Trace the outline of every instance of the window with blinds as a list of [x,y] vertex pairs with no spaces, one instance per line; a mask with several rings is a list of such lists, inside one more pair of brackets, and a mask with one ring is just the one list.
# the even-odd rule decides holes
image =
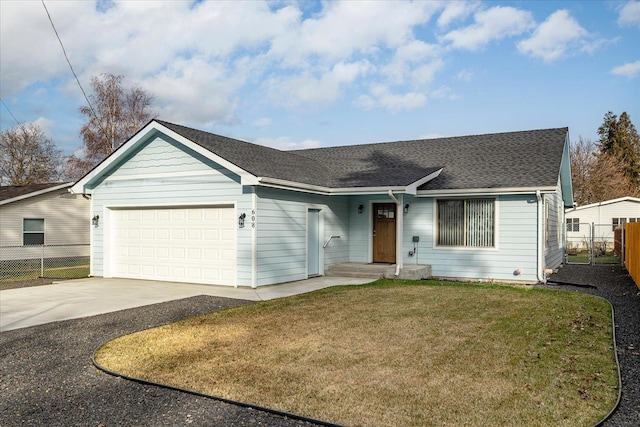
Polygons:
[[437,235],[437,246],[482,247],[495,247],[495,199],[466,199],[464,200],[437,200],[437,209],[438,226]]

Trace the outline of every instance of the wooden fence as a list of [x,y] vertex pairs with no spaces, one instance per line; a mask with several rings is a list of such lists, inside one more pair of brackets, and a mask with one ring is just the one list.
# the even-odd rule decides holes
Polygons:
[[625,242],[625,258],[624,263],[627,270],[639,288],[640,288],[640,222],[628,223],[624,225],[625,229],[625,234],[624,238]]

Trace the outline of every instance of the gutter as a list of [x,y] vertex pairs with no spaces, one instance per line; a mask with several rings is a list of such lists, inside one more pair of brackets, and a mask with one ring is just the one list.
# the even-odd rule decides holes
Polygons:
[[[403,253],[402,249],[403,237],[403,214],[402,205],[403,201],[396,198],[393,193],[392,190],[388,190],[388,196],[395,202],[396,206],[396,265],[395,276],[398,277],[403,266]],[[402,195],[399,196],[402,200]]]
[[544,245],[543,234],[543,223],[544,213],[543,211],[544,207],[540,189],[536,191],[537,205],[537,244],[537,271],[536,273],[538,281],[546,284],[546,278],[544,274],[544,267],[543,262],[544,254],[543,243]]

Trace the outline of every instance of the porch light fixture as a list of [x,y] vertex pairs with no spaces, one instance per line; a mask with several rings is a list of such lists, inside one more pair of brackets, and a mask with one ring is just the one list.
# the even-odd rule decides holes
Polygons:
[[404,212],[405,214],[409,212],[409,207],[411,206],[407,203],[408,204],[405,204],[404,208]]
[[358,213],[360,214],[364,213],[363,212],[364,207],[363,204],[360,204],[358,207]]
[[238,222],[238,227],[240,228],[244,228],[245,225],[244,224],[246,216],[246,213],[242,213],[239,217]]
[[93,226],[96,226],[96,228],[99,224],[99,215],[94,215],[91,221]]

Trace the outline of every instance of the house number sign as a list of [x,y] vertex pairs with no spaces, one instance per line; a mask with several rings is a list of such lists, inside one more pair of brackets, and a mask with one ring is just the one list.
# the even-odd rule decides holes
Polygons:
[[254,228],[256,227],[256,213],[255,209],[252,209],[251,214],[251,227]]

